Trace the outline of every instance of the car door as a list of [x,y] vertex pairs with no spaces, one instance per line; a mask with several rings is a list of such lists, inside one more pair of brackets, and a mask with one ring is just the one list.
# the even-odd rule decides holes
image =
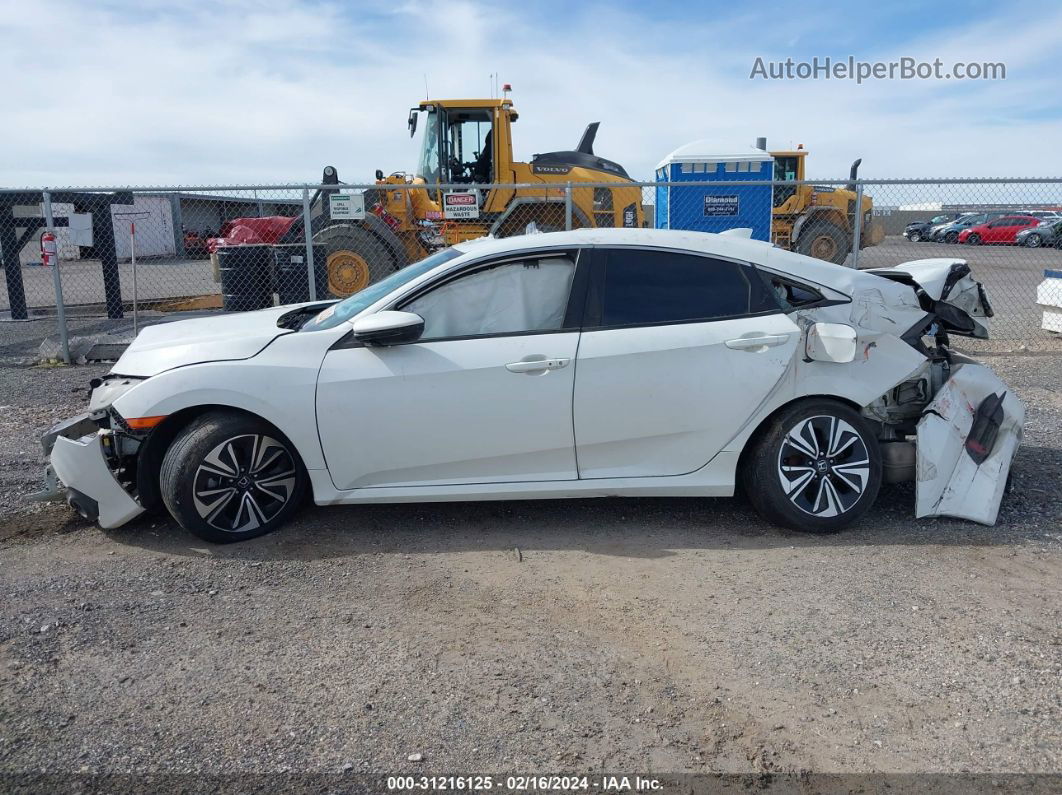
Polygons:
[[1006,239],[1008,235],[1014,235],[1014,226],[1016,219],[1008,217],[1003,217],[992,222],[988,225],[988,229],[983,242],[990,243],[996,243]]
[[328,352],[320,372],[317,393],[318,424],[327,467],[337,489],[576,479],[571,406],[580,318],[585,279],[577,280],[576,252],[561,252],[478,264],[437,281],[389,308],[418,313],[425,321],[424,333],[416,342],[380,347],[345,343]]
[[681,475],[701,468],[730,440],[784,375],[798,341],[799,331],[751,265],[675,251],[634,248],[610,248],[596,252],[588,295],[584,328],[577,359],[574,410],[576,446],[580,478],[643,477]]
[[1032,226],[1038,224],[1038,220],[1033,218],[1016,218],[1014,222],[1013,226],[1007,230],[1007,233],[1002,242],[1014,243],[1018,233]]

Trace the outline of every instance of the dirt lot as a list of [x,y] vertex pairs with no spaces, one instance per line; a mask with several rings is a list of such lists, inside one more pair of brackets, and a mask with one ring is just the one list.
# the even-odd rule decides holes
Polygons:
[[232,547],[208,547],[165,520],[145,520],[105,533],[57,505],[26,510],[15,499],[35,487],[41,461],[34,434],[83,405],[86,380],[102,368],[0,368],[5,417],[0,440],[0,772],[202,772],[702,771],[987,771],[1062,772],[1062,503],[1058,492],[1062,467],[1062,355],[992,357],[992,363],[1030,405],[1025,442],[1016,465],[1015,486],[994,529],[957,521],[915,521],[910,487],[889,487],[860,528],[832,537],[807,537],[770,528],[737,500],[623,500],[311,508],[279,534]]

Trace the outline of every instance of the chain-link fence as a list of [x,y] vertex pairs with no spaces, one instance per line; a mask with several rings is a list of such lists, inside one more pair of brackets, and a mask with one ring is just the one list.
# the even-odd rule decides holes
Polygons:
[[244,311],[304,301],[345,297],[440,248],[487,235],[501,236],[593,227],[661,228],[715,232],[746,226],[754,237],[812,256],[863,269],[934,257],[963,258],[986,286],[995,310],[993,337],[1006,340],[1031,340],[1049,335],[1036,293],[1047,271],[1062,272],[1062,180],[872,180],[812,182],[749,180],[736,163],[717,170],[724,179],[713,179],[696,163],[672,181],[425,186],[394,176],[374,185],[317,185],[195,188],[0,190],[0,247],[5,277],[0,286],[0,316],[14,320],[53,315],[62,336],[65,314],[96,314],[118,318],[197,310]]

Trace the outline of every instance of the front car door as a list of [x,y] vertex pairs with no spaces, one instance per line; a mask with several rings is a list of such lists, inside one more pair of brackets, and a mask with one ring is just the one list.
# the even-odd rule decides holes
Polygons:
[[1014,233],[1014,226],[1016,219],[1008,217],[1003,217],[989,223],[987,233],[984,238],[983,242],[990,243],[999,242]]
[[576,445],[580,478],[674,476],[696,471],[712,459],[737,432],[784,375],[801,334],[751,265],[671,250],[616,247],[597,251],[591,276],[584,327],[578,353],[574,405]]
[[578,253],[565,251],[480,263],[436,281],[389,308],[417,313],[425,319],[425,330],[417,342],[384,347],[343,344],[328,352],[320,373],[317,394],[318,425],[327,465],[337,490],[390,486],[418,486],[576,479],[571,406],[585,279],[576,279]]

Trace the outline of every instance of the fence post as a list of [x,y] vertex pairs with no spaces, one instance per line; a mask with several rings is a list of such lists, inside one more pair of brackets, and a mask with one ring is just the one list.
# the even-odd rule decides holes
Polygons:
[[[68,333],[62,289],[60,266],[60,257],[57,256],[55,261],[52,265],[53,280],[56,302],[58,331],[63,361],[67,364],[71,364]],[[43,206],[47,231],[55,236],[55,229],[50,191],[43,191]]]
[[863,212],[862,208],[863,188],[863,183],[859,180],[856,185],[856,204],[853,235],[852,242],[852,269],[858,269],[858,264],[861,241]]
[[565,196],[565,230],[572,230],[572,183],[568,182],[566,185]]
[[309,188],[303,187],[303,225],[309,297],[310,301],[317,301],[314,257],[312,240],[309,193]]

